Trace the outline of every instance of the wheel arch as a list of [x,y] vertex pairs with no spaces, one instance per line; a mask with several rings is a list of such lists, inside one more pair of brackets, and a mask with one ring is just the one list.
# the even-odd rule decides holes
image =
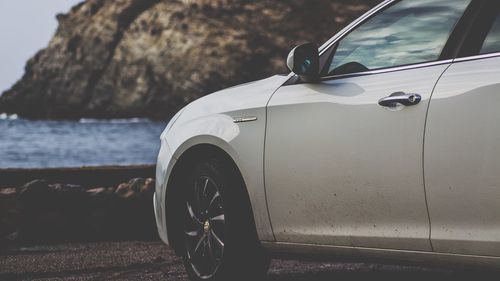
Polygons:
[[216,157],[224,162],[230,170],[231,173],[241,182],[241,186],[244,187],[245,201],[248,207],[248,218],[256,237],[258,237],[254,218],[252,205],[247,186],[235,159],[231,155],[228,151],[215,144],[207,143],[198,143],[184,150],[178,157],[176,162],[173,167],[167,182],[165,190],[164,211],[167,234],[169,244],[177,255],[181,253],[181,239],[179,231],[180,217],[175,211],[178,206],[178,200],[176,200],[176,194],[182,186],[180,186],[180,181],[186,174],[189,170],[190,165],[200,160],[212,157]]

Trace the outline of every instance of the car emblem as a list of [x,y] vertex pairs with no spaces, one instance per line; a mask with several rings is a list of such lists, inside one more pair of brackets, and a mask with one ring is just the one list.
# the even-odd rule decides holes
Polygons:
[[204,223],[203,228],[205,233],[208,233],[210,230],[210,224],[208,220]]

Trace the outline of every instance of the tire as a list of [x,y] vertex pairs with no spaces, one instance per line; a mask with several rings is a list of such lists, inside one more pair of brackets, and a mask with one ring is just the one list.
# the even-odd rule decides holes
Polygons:
[[258,240],[256,232],[249,200],[244,184],[238,172],[226,161],[213,157],[209,157],[189,166],[190,171],[182,182],[182,203],[178,205],[183,216],[182,223],[180,224],[182,241],[180,247],[185,267],[190,279],[196,281],[262,280],[266,275],[270,262]]

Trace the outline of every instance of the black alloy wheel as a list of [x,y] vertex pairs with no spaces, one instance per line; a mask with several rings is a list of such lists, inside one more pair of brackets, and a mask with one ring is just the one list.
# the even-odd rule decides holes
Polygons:
[[224,253],[224,239],[225,217],[222,199],[219,188],[213,179],[208,176],[204,175],[199,177],[194,181],[193,186],[186,199],[186,218],[184,230],[187,256],[190,261],[193,270],[200,279],[208,279],[215,275],[221,263]]

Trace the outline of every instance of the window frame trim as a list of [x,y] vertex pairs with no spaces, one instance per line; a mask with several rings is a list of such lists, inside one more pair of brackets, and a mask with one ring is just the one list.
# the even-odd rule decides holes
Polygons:
[[326,42],[319,48],[319,56],[323,55],[328,49],[334,45],[343,38],[349,33],[367,20],[383,9],[392,4],[402,0],[385,0],[355,20],[353,22],[337,33]]
[[457,63],[462,62],[479,60],[491,58],[500,57],[500,50],[499,52],[495,52],[484,54],[473,55],[461,57],[456,57],[458,58],[453,59],[453,63]]
[[[337,75],[328,75],[320,77],[320,81],[326,81],[336,79],[351,77],[362,76],[385,73],[421,68],[452,63],[462,48],[463,42],[451,42],[456,39],[454,38],[458,28],[468,28],[475,23],[475,18],[469,18],[479,12],[481,7],[477,7],[478,1],[480,6],[485,0],[472,0],[467,6],[463,13],[453,27],[437,60],[402,65],[379,68],[371,70]],[[338,36],[334,36],[333,40],[329,40],[329,44],[319,52],[320,56],[330,48],[335,48],[335,46],[355,29],[376,15],[383,10],[403,0],[386,0],[380,4],[363,16],[352,26],[348,26],[348,30],[342,30],[342,34]],[[457,51],[448,57],[444,55],[449,52],[449,48]],[[323,67],[324,69],[330,60],[327,60]],[[332,59],[333,59],[336,53],[331,53]],[[468,13],[472,13],[472,15],[468,15]],[[465,27],[461,26],[465,23]],[[468,33],[464,36],[467,37]]]
[[351,73],[346,74],[334,75],[327,76],[321,77],[321,81],[327,81],[335,79],[349,78],[363,76],[395,72],[414,69],[424,68],[428,67],[441,65],[446,64],[450,64],[455,60],[451,59],[444,60],[438,60],[420,63],[410,64],[393,67],[381,68],[367,71]]
[[[437,60],[418,63],[395,66],[388,67],[359,72],[336,75],[322,75],[319,81],[321,82],[330,80],[363,76],[386,73],[422,68],[453,63],[457,57],[457,53],[453,53],[449,58],[442,57],[450,43],[457,28],[459,28],[462,22],[466,20],[466,27],[475,22],[475,21],[466,16],[469,9],[477,10],[478,8],[473,6],[475,2],[483,1],[485,0],[471,0],[466,9],[457,22],[453,27],[452,31],[448,37],[439,57]],[[319,48],[319,56],[321,56],[331,48],[335,48],[335,45],[355,29],[368,20],[375,16],[381,11],[403,0],[385,0],[354,21],[336,34],[326,42]],[[292,71],[291,82],[284,85],[291,85],[301,83],[300,79]],[[452,46],[454,50],[460,50],[462,47],[462,41],[456,45]],[[323,71],[323,69],[330,60],[328,58],[323,66],[322,64],[320,71]],[[333,52],[330,56],[334,56]]]

